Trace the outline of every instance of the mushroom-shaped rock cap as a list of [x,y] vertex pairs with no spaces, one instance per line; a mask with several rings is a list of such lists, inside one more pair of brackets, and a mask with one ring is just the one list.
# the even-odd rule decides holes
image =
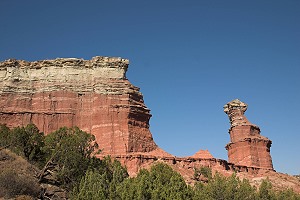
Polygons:
[[238,99],[236,99],[232,100],[231,102],[229,102],[225,105],[224,105],[223,109],[224,107],[224,111],[226,114],[230,113],[231,110],[237,109],[243,111],[241,112],[245,112],[246,111],[248,106],[247,104],[243,102]]

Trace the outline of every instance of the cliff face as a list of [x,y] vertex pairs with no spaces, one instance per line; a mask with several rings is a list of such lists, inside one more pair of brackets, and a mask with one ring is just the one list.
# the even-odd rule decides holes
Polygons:
[[131,152],[148,152],[157,148],[155,143],[149,130],[149,120],[151,116],[148,108],[144,105],[143,97],[138,88],[132,85],[126,78],[126,72],[128,65],[128,60],[119,58],[99,57],[95,57],[90,60],[77,59],[73,58],[38,61],[34,62],[29,62],[17,60],[8,60],[0,63],[0,115],[1,119],[0,123],[6,124],[10,127],[23,126],[29,123],[34,123],[42,131],[47,134],[63,126],[77,126],[83,130],[91,133],[95,135],[98,143],[103,150],[103,154],[125,154]]

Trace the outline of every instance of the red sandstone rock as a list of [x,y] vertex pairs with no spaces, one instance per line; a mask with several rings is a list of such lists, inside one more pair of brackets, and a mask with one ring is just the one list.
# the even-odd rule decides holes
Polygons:
[[29,123],[34,123],[42,131],[47,134],[61,127],[65,126],[69,127],[76,126],[83,130],[94,134],[99,145],[103,150],[103,154],[126,154],[130,152],[148,152],[158,148],[155,143],[149,130],[149,120],[151,116],[148,108],[144,105],[143,97],[138,88],[134,86],[127,80],[125,75],[128,65],[128,60],[117,58],[96,57],[88,61],[80,59],[60,59],[32,62],[13,60],[4,61],[0,65],[0,77],[1,81],[0,86],[0,123],[6,124],[10,127],[23,126]]
[[213,157],[209,151],[207,150],[199,150],[199,151],[195,153],[192,157],[195,158],[199,158],[208,159],[213,158]]
[[72,58],[28,62],[17,60],[8,60],[0,63],[0,123],[6,124],[10,127],[24,126],[30,123],[35,123],[41,131],[47,134],[63,126],[77,126],[83,130],[94,134],[99,145],[103,150],[103,156],[108,154],[122,162],[127,168],[131,176],[136,175],[141,168],[149,168],[154,162],[163,162],[168,164],[185,178],[187,183],[191,184],[195,181],[193,177],[195,169],[205,166],[226,176],[236,173],[238,177],[247,178],[255,185],[267,177],[278,185],[290,186],[296,191],[300,192],[300,184],[290,176],[277,173],[273,170],[271,157],[269,152],[271,144],[270,140],[260,135],[260,131],[258,127],[250,123],[244,115],[247,105],[236,99],[225,106],[225,111],[229,116],[231,123],[230,133],[231,141],[227,146],[229,161],[214,158],[208,151],[201,150],[192,156],[181,158],[172,155],[157,147],[149,130],[149,120],[151,116],[149,109],[144,105],[143,97],[138,88],[132,85],[126,78],[126,72],[128,65],[128,60],[118,58],[98,57],[87,60]]
[[260,135],[260,131],[259,127],[250,123],[244,115],[244,113],[247,109],[247,104],[244,103],[237,99],[236,99],[224,105],[224,111],[229,117],[231,125],[229,131],[231,142],[225,146],[228,151],[228,156],[229,162],[239,165],[250,166],[268,169],[273,169],[272,160],[270,153],[271,141],[267,138]]

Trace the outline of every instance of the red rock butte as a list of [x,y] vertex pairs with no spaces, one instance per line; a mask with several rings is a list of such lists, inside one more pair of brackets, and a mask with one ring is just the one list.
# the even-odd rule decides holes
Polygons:
[[1,123],[7,124],[10,127],[23,126],[29,123],[34,123],[42,131],[47,134],[64,126],[70,127],[77,126],[83,130],[95,135],[99,145],[103,150],[103,154],[126,154],[132,152],[148,152],[158,148],[155,143],[149,130],[149,120],[151,116],[148,109],[144,104],[142,95],[137,87],[133,86],[126,78],[125,74],[129,63],[127,59],[104,57],[95,57],[90,60],[86,60],[73,58],[69,58],[31,62],[16,60],[8,60],[0,64],[1,93],[0,102]]
[[224,111],[228,116],[230,120],[231,126],[229,130],[230,138],[231,142],[226,145],[226,149],[228,150],[228,156],[229,162],[237,165],[252,166],[256,167],[269,169],[273,169],[272,159],[270,153],[270,148],[272,143],[269,139],[265,137],[260,135],[260,131],[259,127],[255,125],[250,123],[244,115],[244,113],[247,109],[247,104],[243,103],[239,99],[235,99],[224,106]]
[[218,171],[225,175],[229,175],[238,172],[240,177],[258,176],[261,172],[276,173],[273,169],[270,153],[271,141],[261,135],[258,127],[250,123],[243,114],[248,106],[236,99],[225,106],[225,111],[229,116],[231,127],[229,131],[231,141],[226,147],[228,151],[229,162],[215,158],[206,150],[200,150],[192,156],[184,157],[176,157],[160,149],[153,140],[152,135],[149,129],[150,111],[144,104],[143,97],[138,87],[133,86],[126,78],[126,72],[129,64],[129,60],[116,57],[107,57],[97,56],[89,60],[74,58],[59,58],[52,60],[46,60],[30,62],[12,59],[0,62],[0,124],[5,124],[9,127],[25,126],[30,123],[36,124],[38,128],[46,134],[65,126],[69,127],[76,126],[85,131],[94,134],[97,142],[102,150],[101,156],[109,155],[121,161],[127,168],[130,175],[134,175],[142,168],[147,168],[156,162],[166,162],[184,177],[187,183],[192,183],[195,169],[204,166],[210,167],[214,171]]

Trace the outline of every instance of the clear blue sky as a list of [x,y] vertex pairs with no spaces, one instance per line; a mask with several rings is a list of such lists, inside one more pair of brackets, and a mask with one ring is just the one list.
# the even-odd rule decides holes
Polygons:
[[0,0],[0,61],[13,58],[31,61],[61,57],[75,57],[87,59],[97,55],[122,57],[131,60],[127,76],[132,83],[141,88],[146,105],[150,108],[153,115],[150,122],[152,134],[156,142],[160,147],[177,156],[191,155],[200,149],[207,149],[217,158],[227,159],[227,152],[224,147],[229,141],[228,129],[229,121],[223,110],[222,106],[236,97],[249,104],[246,115],[250,121],[261,128],[261,134],[270,138],[273,142],[271,150],[274,166],[277,171],[292,174],[300,174],[300,107],[300,0],[277,0],[225,1],[221,0],[205,1],[198,0],[190,1],[166,0],[143,1],[139,0],[99,1],[54,0],[48,1],[34,0]]

